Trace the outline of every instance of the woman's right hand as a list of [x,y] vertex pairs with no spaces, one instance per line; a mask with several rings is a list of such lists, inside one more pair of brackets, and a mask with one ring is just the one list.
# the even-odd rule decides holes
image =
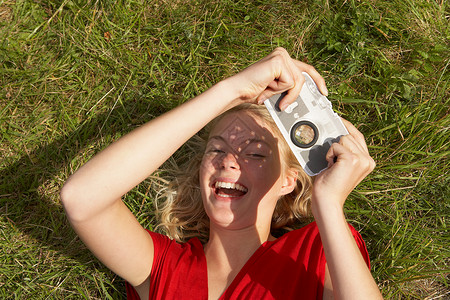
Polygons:
[[287,94],[280,103],[280,108],[283,110],[296,99],[299,94],[305,79],[301,72],[306,72],[311,76],[318,86],[322,94],[326,95],[328,94],[324,80],[321,75],[317,72],[313,66],[307,64],[291,58],[288,53],[284,48],[277,48],[267,56],[235,75],[227,79],[236,90],[238,95],[236,105],[242,102],[248,102],[261,104],[267,99],[276,94],[287,92]]

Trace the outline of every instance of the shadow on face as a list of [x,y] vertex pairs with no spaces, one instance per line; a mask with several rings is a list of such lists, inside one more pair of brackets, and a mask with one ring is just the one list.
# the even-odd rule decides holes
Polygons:
[[205,210],[213,224],[215,221],[233,227],[242,227],[254,225],[258,222],[268,222],[269,226],[276,203],[279,197],[281,170],[280,154],[278,148],[278,140],[266,124],[261,120],[244,111],[237,111],[224,116],[216,125],[211,132],[200,169],[200,182]]

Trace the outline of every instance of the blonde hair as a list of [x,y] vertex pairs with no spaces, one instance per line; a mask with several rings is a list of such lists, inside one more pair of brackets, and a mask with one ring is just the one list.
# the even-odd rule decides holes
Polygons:
[[[160,219],[160,223],[157,227],[170,237],[180,242],[184,242],[193,237],[199,238],[203,242],[207,242],[209,235],[209,219],[204,209],[200,191],[199,172],[200,166],[207,140],[207,136],[200,134],[193,137],[188,143],[196,152],[182,172],[177,171],[178,175],[170,184],[162,203],[157,205],[157,213]],[[279,140],[279,148],[282,165],[282,175],[289,170],[298,172],[296,186],[292,193],[283,196],[278,200],[273,214],[271,228],[275,230],[283,228],[288,230],[296,221],[310,217],[310,203],[312,180],[304,171],[293,154],[268,112],[263,106],[251,104],[242,104],[222,114],[206,126],[206,135],[225,116],[231,113],[243,110],[250,115],[260,120],[269,127]]]

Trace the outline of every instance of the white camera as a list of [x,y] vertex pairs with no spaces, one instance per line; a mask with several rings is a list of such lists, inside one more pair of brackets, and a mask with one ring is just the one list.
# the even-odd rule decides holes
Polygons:
[[316,85],[312,79],[307,73],[303,72],[306,80],[297,99],[282,112],[279,108],[279,104],[285,93],[275,95],[265,101],[264,103],[281,132],[297,159],[308,175],[315,176],[327,168],[328,164],[325,158],[328,150],[333,142],[338,142],[340,137],[349,133],[337,114],[333,111],[331,103],[325,96],[320,93]]

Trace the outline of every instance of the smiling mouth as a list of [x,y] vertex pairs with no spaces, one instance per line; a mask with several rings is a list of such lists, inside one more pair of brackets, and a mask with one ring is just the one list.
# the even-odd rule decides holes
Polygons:
[[221,181],[217,181],[214,185],[215,194],[219,196],[219,197],[228,198],[235,198],[244,196],[248,191],[248,189],[244,186],[238,183],[225,182]]

